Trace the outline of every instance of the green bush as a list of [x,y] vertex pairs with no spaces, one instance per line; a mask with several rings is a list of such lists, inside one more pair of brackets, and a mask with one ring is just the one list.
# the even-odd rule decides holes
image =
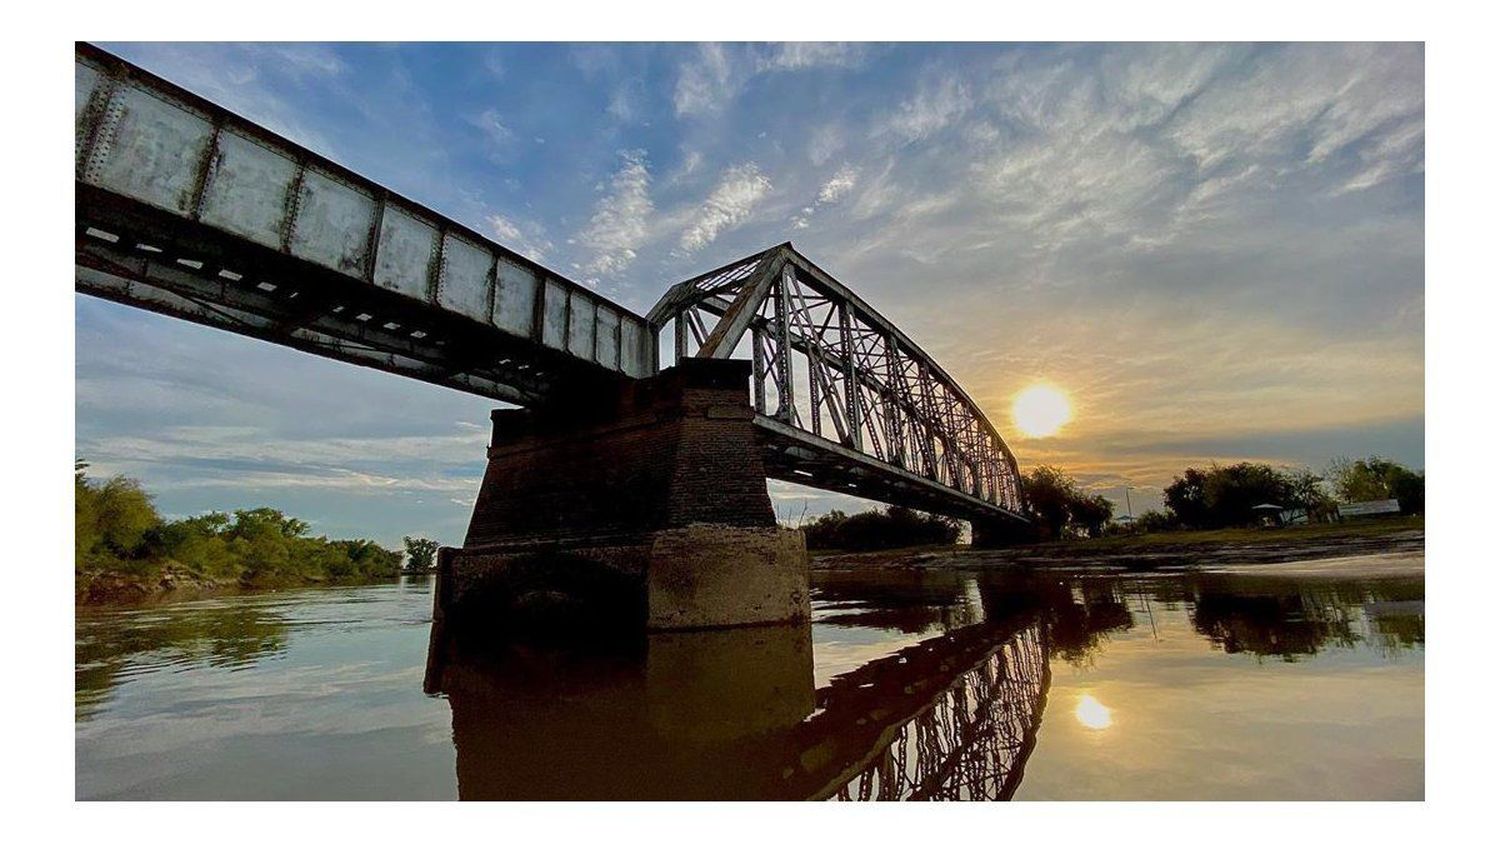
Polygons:
[[957,541],[960,531],[959,521],[948,517],[921,513],[904,507],[892,506],[882,510],[874,510],[848,515],[836,509],[803,527],[809,549],[833,549],[861,551],[928,545],[952,544]]
[[233,515],[218,512],[172,521],[162,521],[150,498],[137,481],[119,475],[101,483],[85,476],[87,464],[75,463],[75,571],[109,571],[141,576],[172,562],[214,579],[239,579],[246,582],[363,579],[397,576],[403,555],[367,540],[338,540],[307,536],[309,524],[268,507],[234,511]]
[[1341,501],[1355,502],[1396,498],[1403,514],[1416,514],[1425,512],[1425,477],[1398,463],[1376,456],[1360,459],[1338,458],[1333,461],[1330,472],[1334,488]]
[[415,572],[424,572],[434,568],[439,545],[437,541],[423,537],[404,536],[403,541],[407,558],[406,569]]

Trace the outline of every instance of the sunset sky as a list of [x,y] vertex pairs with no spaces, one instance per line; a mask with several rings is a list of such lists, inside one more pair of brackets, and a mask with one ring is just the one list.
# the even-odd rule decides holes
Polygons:
[[[101,45],[356,170],[644,313],[673,282],[787,239],[902,328],[961,383],[1010,443],[1024,468],[1051,462],[1120,503],[1128,483],[1135,512],[1159,505],[1160,487],[1187,464],[1252,459],[1323,468],[1333,456],[1376,453],[1424,467],[1424,57],[1421,45],[1165,46],[614,45]],[[396,541],[407,532],[459,543],[483,466],[490,401],[77,296],[77,453],[100,474],[123,472],[143,480],[167,516],[269,504],[311,521],[315,532]],[[1053,437],[1025,437],[1010,416],[1014,396],[1042,381],[1069,395],[1073,418]],[[783,518],[858,503],[778,483],[771,490]]]

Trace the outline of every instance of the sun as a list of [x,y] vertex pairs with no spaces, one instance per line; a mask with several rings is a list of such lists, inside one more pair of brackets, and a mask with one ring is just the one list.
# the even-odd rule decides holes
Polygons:
[[1072,417],[1071,403],[1066,393],[1057,387],[1043,383],[1027,387],[1015,396],[1012,411],[1015,424],[1027,437],[1048,437],[1058,432]]

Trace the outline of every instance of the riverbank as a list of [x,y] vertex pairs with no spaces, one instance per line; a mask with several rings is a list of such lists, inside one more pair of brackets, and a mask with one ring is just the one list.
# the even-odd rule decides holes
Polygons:
[[856,553],[822,553],[813,557],[812,568],[819,570],[841,570],[873,568],[975,569],[1019,565],[1034,567],[1087,568],[1116,571],[1147,571],[1165,569],[1254,566],[1394,554],[1422,554],[1425,549],[1425,522],[1419,517],[1374,522],[1314,525],[1276,529],[1244,529],[1209,531],[1184,531],[1112,537],[1080,541],[1044,543],[1000,549],[977,549],[965,545],[899,549]]
[[125,605],[231,594],[249,594],[297,588],[332,585],[350,586],[392,582],[408,575],[422,576],[432,572],[403,572],[388,576],[363,576],[340,578],[327,578],[307,576],[286,576],[253,580],[235,579],[217,580],[182,566],[168,565],[157,571],[146,574],[133,574],[109,570],[75,573],[75,606]]

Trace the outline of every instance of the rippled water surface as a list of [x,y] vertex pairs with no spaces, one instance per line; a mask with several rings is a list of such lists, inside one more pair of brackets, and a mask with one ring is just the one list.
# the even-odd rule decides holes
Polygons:
[[1423,795],[1424,590],[1421,575],[1366,578],[1247,573],[1132,576],[878,571],[816,574],[812,625],[664,635],[579,649],[430,641],[431,580],[230,597],[78,612],[76,655],[76,785],[82,799],[565,799],[573,798],[976,799],[1420,799]]

